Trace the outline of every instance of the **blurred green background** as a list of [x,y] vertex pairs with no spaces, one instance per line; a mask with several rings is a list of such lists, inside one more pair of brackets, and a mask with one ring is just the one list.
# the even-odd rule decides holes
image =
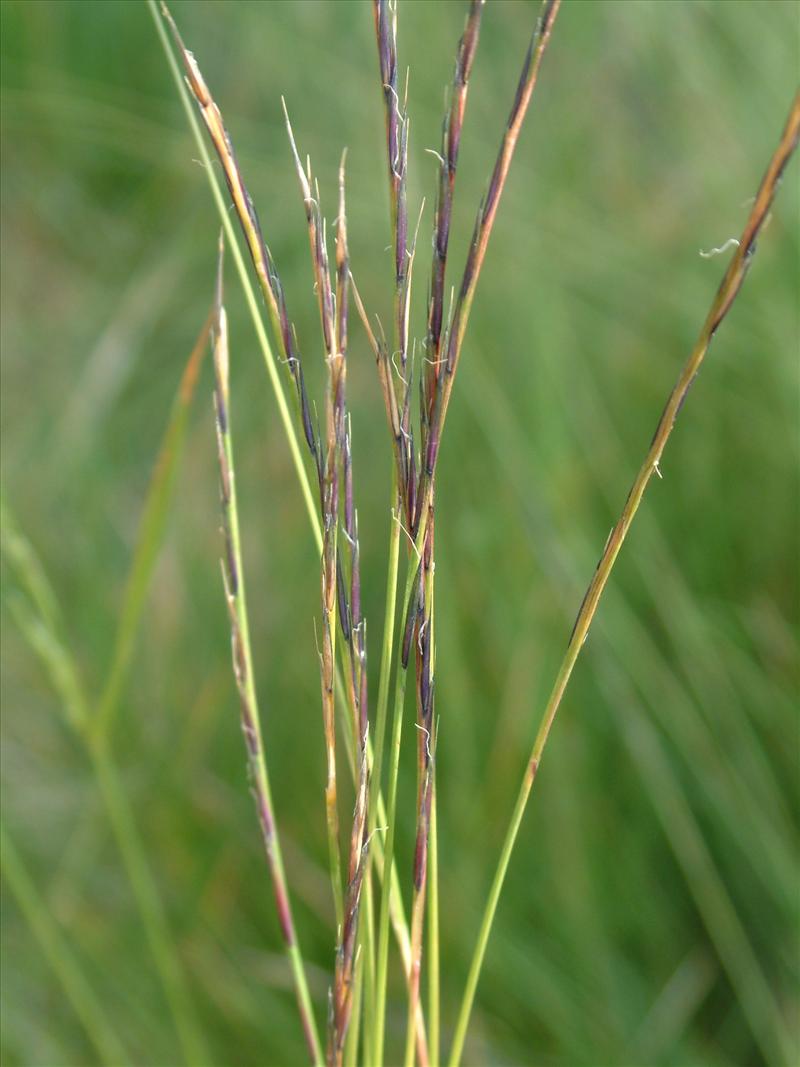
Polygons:
[[[553,733],[509,873],[482,979],[465,1059],[468,1064],[751,1065],[798,1053],[798,304],[798,162],[791,165],[743,292],[713,346],[624,549]],[[585,586],[725,267],[697,254],[738,234],[789,107],[800,58],[795,2],[564,2],[500,210],[448,419],[437,496],[438,755],[444,1035],[449,1038],[491,873],[531,741]],[[181,372],[211,300],[218,219],[145,4],[6,0],[2,5],[2,471],[5,500],[46,571],[63,612],[65,637],[92,701],[101,693],[149,479]],[[245,772],[218,563],[220,545],[210,366],[203,367],[163,542],[112,745],[214,1063],[240,1066],[303,1063],[304,1053]],[[390,320],[391,279],[382,107],[368,3],[175,2],[174,13],[224,113],[287,292],[315,398],[323,382],[304,218],[279,109],[285,93],[301,152],[311,152],[330,219],[339,154],[346,144],[352,266],[369,307]],[[298,922],[320,1020],[334,958],[323,801],[324,760],[313,622],[318,610],[318,567],[301,500],[243,297],[229,269],[234,424],[256,664],[276,802]],[[2,665],[3,824],[132,1061],[162,1067],[180,1061],[179,1047],[86,751],[67,726],[45,670],[18,627],[19,574],[3,566]],[[7,1066],[92,1064],[98,1059],[6,883],[3,887],[2,1058]],[[490,171],[537,5],[504,0],[488,3],[466,114],[450,263],[460,270],[478,199]],[[414,333],[422,337],[435,149],[464,4],[400,1],[399,62],[410,67],[410,214],[425,194]],[[354,323],[349,377],[372,680],[376,683],[388,526],[389,445],[373,361]],[[400,875],[410,893],[414,781],[413,731],[407,726],[400,785]],[[406,1014],[395,960],[388,1035],[392,1061],[399,1056]]]

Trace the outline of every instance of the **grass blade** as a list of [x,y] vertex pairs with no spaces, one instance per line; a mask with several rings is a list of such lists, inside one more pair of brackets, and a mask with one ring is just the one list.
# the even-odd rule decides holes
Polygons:
[[4,825],[0,821],[0,852],[2,856],[2,872],[20,910],[25,917],[42,951],[60,982],[65,995],[101,1060],[110,1066],[130,1062],[116,1034],[110,1025],[85,976],[49,911],[46,902],[40,897],[35,884]]
[[792,1062],[797,1052],[797,1043],[788,1032],[778,1005],[704,839],[702,832],[675,776],[655,730],[632,698],[620,672],[609,660],[604,668],[610,684],[624,699],[611,704],[620,720],[620,731],[646,784],[646,789],[671,847],[684,874],[715,948],[730,979],[756,1041],[767,1062]]
[[2,534],[0,541],[3,553],[13,567],[26,597],[11,599],[10,604],[23,634],[45,667],[53,687],[62,702],[67,721],[85,742],[99,790],[123,861],[158,975],[173,1017],[188,1067],[210,1063],[177,952],[130,805],[106,741],[95,738],[91,731],[89,705],[76,663],[68,646],[61,636],[60,611],[44,570],[32,547],[15,523],[8,507],[4,504],[2,510]]
[[184,370],[172,408],[148,489],[118,623],[111,663],[93,726],[98,738],[107,735],[111,728],[128,672],[152,576],[163,539],[187,426],[190,407],[207,344],[213,312],[210,312],[196,340]]

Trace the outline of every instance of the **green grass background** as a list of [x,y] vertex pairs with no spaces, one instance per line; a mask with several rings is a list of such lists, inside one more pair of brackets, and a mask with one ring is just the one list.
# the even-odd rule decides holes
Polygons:
[[[763,1010],[746,977],[752,951],[796,1049],[798,1029],[798,250],[798,162],[793,162],[740,299],[715,341],[623,552],[553,733],[516,849],[485,966],[465,1059],[468,1064],[750,1065],[765,1062],[749,1022]],[[697,255],[738,232],[784,121],[797,75],[799,6],[785,2],[564,2],[499,214],[448,419],[437,497],[438,756],[444,1033],[452,1026],[491,873],[531,740],[585,586],[725,266]],[[5,498],[43,561],[64,613],[69,644],[92,696],[102,688],[146,489],[177,381],[211,299],[218,220],[144,4],[6,0],[2,5],[2,469]],[[219,570],[217,477],[208,364],[200,381],[163,545],[114,734],[114,750],[216,1064],[299,1064],[305,1058],[246,777]],[[207,2],[175,3],[175,16],[224,112],[287,292],[315,398],[324,381],[303,214],[279,110],[285,93],[301,151],[311,153],[331,219],[340,149],[347,144],[350,245],[354,271],[369,306],[389,321],[391,277],[382,119],[371,11],[366,3]],[[244,302],[229,270],[233,406],[254,650],[278,818],[319,1020],[333,961],[323,796],[324,758],[313,625],[318,609],[318,567],[306,517]],[[2,628],[3,819],[119,1037],[136,1064],[178,1063],[177,1041],[84,750],[64,726],[58,701],[9,610],[18,583],[4,568]],[[63,991],[3,885],[2,1061],[9,1066],[96,1063]],[[452,264],[459,268],[513,92],[535,4],[489,3],[470,94],[456,196]],[[414,332],[421,337],[434,171],[443,96],[464,14],[462,3],[400,2],[399,60],[410,67],[410,205],[425,195]],[[349,376],[372,682],[376,683],[388,526],[389,447],[374,364],[354,322]],[[400,781],[399,872],[410,891],[415,764],[408,725]],[[401,1049],[405,1005],[395,962],[388,1023],[391,1057]]]

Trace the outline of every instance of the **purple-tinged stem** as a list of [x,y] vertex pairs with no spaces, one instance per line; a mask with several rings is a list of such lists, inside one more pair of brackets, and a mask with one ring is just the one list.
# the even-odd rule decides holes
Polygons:
[[277,828],[275,822],[255,688],[246,604],[230,426],[229,391],[229,366],[227,322],[222,296],[222,266],[223,246],[220,238],[219,265],[214,333],[215,405],[217,442],[220,474],[220,492],[224,541],[223,577],[231,627],[233,668],[240,699],[242,728],[245,739],[249,770],[266,855],[274,890],[279,921],[294,981],[301,1020],[312,1063],[321,1064],[322,1056],[301,954],[296,935]]
[[466,26],[458,45],[450,104],[443,123],[441,153],[439,159],[439,180],[434,220],[433,253],[428,318],[426,392],[426,417],[430,416],[436,389],[440,375],[440,355],[443,321],[446,268],[457,165],[470,75],[479,39],[480,27],[485,0],[471,0]]
[[496,216],[497,210],[521,129],[536,82],[540,67],[560,5],[560,0],[544,0],[526,55],[515,96],[488,189],[479,207],[472,239],[451,325],[443,349],[445,361],[430,416],[430,422],[417,500],[415,529],[428,505],[445,418],[471,309],[472,302]]

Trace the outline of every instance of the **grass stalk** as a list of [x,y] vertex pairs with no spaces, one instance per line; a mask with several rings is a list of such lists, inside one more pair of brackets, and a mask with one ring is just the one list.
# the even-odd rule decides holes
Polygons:
[[434,215],[433,249],[426,344],[425,411],[424,430],[431,415],[442,367],[440,359],[443,323],[446,270],[456,175],[470,76],[479,40],[480,28],[485,0],[471,0],[467,22],[457,49],[450,105],[443,122],[441,152],[439,156],[439,177]]
[[[353,290],[359,314],[376,357],[396,463],[396,490],[398,497],[395,538],[399,541],[401,514],[410,526],[413,515],[417,477],[410,404],[413,363],[409,363],[408,332],[416,232],[409,242],[406,185],[409,123],[404,93],[401,101],[397,77],[396,6],[385,0],[373,0],[379,65],[385,112],[391,232],[394,255],[394,287],[393,350],[390,356],[385,341],[377,341],[355,286]],[[410,639],[409,622],[417,611],[409,612],[412,590],[417,581],[412,559],[409,563],[402,617],[406,622],[396,668],[395,691],[389,770],[385,854],[390,865],[393,861],[398,774],[404,700]],[[380,910],[377,941],[375,1022],[373,1052],[378,1063],[383,1059],[388,971],[389,888],[384,881]],[[427,1051],[420,1005],[414,995],[414,939],[412,930],[407,961],[403,961],[410,994],[410,1010],[423,1064],[427,1063]],[[380,679],[388,681],[392,639],[385,628],[384,650],[387,668]],[[390,582],[393,578],[391,561],[399,546],[392,546],[390,553]],[[386,697],[379,703],[385,720]],[[392,371],[396,373],[400,383],[399,396]],[[378,750],[382,761],[383,736]]]
[[[365,928],[362,953],[362,968],[363,976],[362,989],[363,1057],[365,1063],[375,1062],[371,1043],[374,1031],[375,963],[375,944],[376,934],[374,900],[371,860],[372,852],[371,844],[367,854],[367,866],[365,872],[364,894],[365,900]],[[370,843],[374,841],[371,830],[367,839]]]
[[[433,705],[434,681],[433,603],[434,557],[433,492],[428,507],[428,529],[423,551],[424,569],[424,600],[421,605],[415,633],[417,696],[418,801],[411,920],[411,966],[409,980],[409,1005],[405,1059],[406,1067],[413,1067],[415,1026],[419,1000],[429,855],[431,843],[430,825],[436,764],[431,756],[436,744]],[[470,76],[478,44],[484,0],[472,0],[465,27],[457,48],[449,107],[444,118],[433,231],[433,250],[427,324],[425,374],[421,374],[422,393],[420,426],[423,455],[427,448],[427,438],[444,360],[440,359],[446,270],[456,175]],[[431,933],[435,935],[435,979],[431,987],[431,1005],[437,1015],[431,1038],[434,1059],[438,1059],[438,909]],[[410,507],[409,522],[412,529],[415,520]]]
[[[407,85],[401,100],[398,80],[397,35],[397,6],[387,0],[373,0],[380,75],[383,95],[386,131],[391,237],[394,254],[393,321],[393,350],[389,352],[385,341],[377,346],[367,324],[368,336],[375,349],[384,392],[398,470],[398,477],[404,514],[408,523],[413,512],[413,494],[416,480],[413,435],[410,418],[411,384],[412,367],[408,365],[408,336],[413,262],[415,240],[409,243],[407,201],[407,173],[409,120],[406,108]],[[358,300],[362,321],[367,318]],[[399,393],[395,381],[395,373],[399,383]]]
[[[290,144],[303,196],[328,372],[326,400],[326,444],[323,462],[321,447],[314,451],[320,458],[320,485],[323,533],[323,693],[329,703],[326,727],[330,767],[336,768],[333,747],[334,679],[333,633],[337,605],[346,654],[347,688],[352,716],[353,746],[356,757],[357,798],[353,821],[346,893],[338,923],[338,937],[328,1058],[332,1064],[341,1064],[352,1008],[352,996],[362,888],[366,859],[368,760],[368,697],[366,659],[366,623],[361,616],[361,587],[357,514],[354,507],[351,432],[346,402],[349,276],[345,195],[345,153],[339,168],[339,204],[336,233],[336,294],[327,255],[326,237],[318,186],[312,196],[310,162],[304,172],[284,101],[284,111]],[[340,505],[343,516],[343,540],[337,545]]]
[[[369,852],[367,873],[369,879],[375,847],[379,842],[377,816],[381,795],[380,791],[382,775],[394,639],[399,560],[400,525],[397,519],[401,506],[397,482],[397,470],[393,466],[391,498],[393,502],[390,530],[385,605],[378,693],[375,720],[375,740],[370,783],[369,820],[370,840],[374,843]],[[378,966],[374,953],[381,939],[375,933],[373,920],[372,957],[369,962],[370,970],[369,1007],[365,1040],[365,1053],[369,1054],[368,1062],[378,1062],[376,1058],[378,995]],[[387,879],[391,899],[394,888],[399,899],[399,885],[393,888],[391,879]],[[383,830],[388,826],[388,814],[384,810],[381,821]],[[404,963],[404,970],[410,962],[410,956]]]
[[[411,917],[411,967],[409,975],[409,1004],[405,1058],[406,1067],[413,1067],[416,1010],[419,1003],[430,836],[430,814],[435,767],[430,753],[435,746],[433,715],[432,603],[434,564],[434,550],[431,494],[428,530],[423,552],[425,564],[424,595],[415,629],[418,730],[418,792],[414,870]],[[458,157],[470,75],[478,43],[484,0],[473,0],[457,50],[450,104],[443,123],[442,150],[439,159],[439,180],[434,216],[433,255],[428,310],[428,330],[426,338],[426,373],[421,375],[422,389],[420,429],[422,437],[422,453],[426,453],[427,437],[443,362],[439,357],[442,331],[446,267]],[[408,519],[412,529],[415,518],[410,504]]]
[[[387,828],[384,846],[384,863],[390,866],[393,862],[397,808],[397,789],[404,703],[406,686],[409,649],[419,593],[420,567],[411,559],[408,567],[401,616],[405,623],[403,631],[400,635],[395,680],[395,688],[389,753],[386,822]],[[384,1047],[388,968],[388,941],[390,881],[384,878],[382,888],[377,941],[375,1024],[374,1053],[378,1063],[384,1063]],[[410,980],[410,967],[407,973]]]
[[397,472],[393,468],[391,498],[393,502],[390,529],[384,618],[377,704],[376,703],[374,756],[371,776],[370,809],[371,815],[370,832],[374,831],[379,792],[381,784],[394,639],[399,562],[400,525],[395,515],[399,515],[400,504],[397,482]]
[[304,1036],[313,1063],[322,1064],[322,1054],[301,953],[296,934],[272,799],[254,679],[239,521],[231,431],[229,392],[229,354],[226,311],[223,304],[222,273],[223,244],[220,236],[219,265],[214,335],[215,403],[217,440],[220,471],[220,492],[225,548],[223,567],[226,601],[231,619],[233,667],[241,704],[242,729],[245,738],[249,767],[266,856],[273,885],[280,926],[293,979]]
[[440,1059],[440,947],[439,924],[438,862],[437,790],[434,765],[431,792],[430,836],[429,870],[428,881],[428,952],[429,956],[428,973],[429,1003],[428,1014],[430,1061],[431,1067],[439,1067]]
[[2,857],[2,873],[37,942],[61,985],[66,999],[75,1013],[101,1062],[110,1066],[131,1063],[119,1039],[111,1026],[86,977],[50,913],[46,901],[40,897],[34,880],[28,872],[11,836],[0,820],[0,853]]
[[[406,276],[407,230],[405,191],[408,121],[397,87],[396,10],[385,0],[375,0],[374,7],[379,63],[385,106],[391,216],[395,254],[395,342],[400,361],[399,377],[406,389],[398,403],[384,347],[375,339],[357,292],[357,305],[378,364],[391,433],[395,444],[401,493],[409,526],[415,533],[415,552],[428,560],[432,580],[432,519],[433,475],[441,429],[456,362],[450,358],[451,329],[448,333],[447,359],[439,361],[445,269],[454,183],[469,76],[478,40],[482,4],[473,2],[457,54],[451,108],[445,120],[434,233],[434,258],[428,320],[428,398],[423,398],[423,450],[426,460],[418,484],[414,467],[413,437],[408,416],[409,379],[406,369],[410,267]],[[418,648],[418,703],[420,710],[418,817],[409,972],[409,1019],[405,1062],[413,1062],[413,1033],[418,1001],[425,899],[432,763],[429,752],[433,733],[430,631],[423,637],[429,618],[424,610],[428,581],[420,579],[420,601],[415,607],[416,622],[406,618],[406,630],[412,624]],[[528,54],[486,201],[482,205],[456,311],[456,358],[460,351],[470,307],[504,182],[558,5],[558,0],[546,0]],[[385,1002],[384,920],[382,912],[378,935],[378,1009],[376,1013],[376,1051],[382,1055]],[[393,845],[393,764],[390,768],[387,850]],[[392,742],[399,745],[400,727],[396,703]],[[439,391],[440,361],[446,365],[444,387]],[[398,693],[405,682],[398,665]],[[404,635],[406,660],[410,634]]]
[[436,736],[433,718],[433,640],[432,617],[434,568],[433,561],[434,532],[433,511],[431,507],[422,555],[419,598],[413,632],[416,671],[417,741],[417,807],[411,918],[411,965],[409,985],[409,1004],[405,1058],[405,1067],[414,1067],[414,1057],[416,1014],[419,1003],[428,866],[431,793],[435,761]]
[[[356,959],[353,983],[352,1008],[350,1023],[346,1037],[343,1061],[344,1067],[358,1067],[361,1033],[361,1024],[363,1007],[364,981],[364,953],[358,950]],[[365,1058],[365,1063],[370,1061]]]
[[[402,506],[398,490],[398,469],[393,465],[391,498],[392,502],[384,615],[378,693],[375,718],[375,738],[370,783],[369,816],[369,838],[372,843],[368,857],[367,876],[369,880],[374,855],[379,844],[378,831],[378,814],[381,803],[381,787],[394,640],[399,562],[400,525],[398,518]],[[365,1045],[366,1062],[377,1063],[377,1042],[379,1035],[377,1024],[378,1000],[378,964],[375,954],[380,944],[380,912],[379,925],[376,933],[373,915],[369,916],[372,933],[369,966],[368,1010],[366,1014]],[[393,885],[391,876],[383,882],[389,885],[390,905],[393,895],[400,901],[399,885]],[[388,812],[381,810],[381,830],[388,827]],[[406,971],[410,960],[410,954],[403,960]],[[408,952],[411,939],[407,936],[405,941]]]
[[451,323],[442,346],[445,360],[430,410],[424,457],[416,500],[415,527],[429,506],[442,432],[477,284],[481,272],[499,204],[520,132],[535,86],[542,59],[546,50],[561,0],[544,0],[526,55],[515,96],[488,189],[479,207],[471,243]]
[[[428,778],[426,803],[419,806],[418,832],[425,850],[416,862],[424,869],[425,877],[415,881],[415,892],[418,896],[417,908],[419,912],[419,952],[421,957],[425,905],[428,905],[428,941],[429,961],[428,968],[431,1062],[435,1066],[440,1060],[440,972],[438,886],[438,839],[436,821],[436,751],[438,744],[438,719],[434,717],[433,695],[436,657],[434,596],[435,592],[434,532],[431,524],[428,539],[430,554],[427,577],[426,614],[424,622],[418,625],[418,649],[421,644],[418,661],[418,709],[421,713],[422,723],[418,723],[418,745],[424,744],[424,751],[418,750],[418,765]],[[419,1002],[419,988],[415,994]],[[409,1040],[407,1051],[412,1047]]]
[[[610,705],[646,791],[685,878],[688,889],[754,1033],[764,1035],[781,1034],[783,1027],[778,1005],[715,861],[703,839],[701,830],[658,733],[648,725],[646,737],[644,712],[636,709],[638,699],[653,690],[649,710],[692,765],[703,768],[702,785],[705,790],[718,776],[723,783],[729,770],[714,761],[681,724],[686,697],[640,625],[612,584],[605,591],[605,608],[593,633],[601,642],[594,651],[595,665],[611,696]],[[520,458],[525,454],[527,434],[490,377],[481,368],[470,384],[475,391],[475,411],[485,424],[487,446],[494,451],[498,465],[506,468],[521,502],[530,507],[528,475]],[[764,873],[765,888],[775,886],[777,867],[758,852],[757,842],[765,827],[748,824],[747,814],[757,806],[745,778],[738,777],[720,800],[720,809],[730,816],[732,839],[741,847],[738,861]],[[575,584],[575,565],[552,535],[552,516],[542,511],[534,522],[533,541],[544,551],[543,566],[569,586]],[[630,680],[612,666],[611,632],[622,645],[617,650],[625,662],[638,664]],[[640,547],[643,528],[654,524],[642,510],[637,517]],[[773,1052],[764,1056],[766,1062],[790,1060]]]
[[[353,818],[344,923],[337,952],[334,998],[334,1023],[333,1062],[338,1066],[342,1062],[343,1048],[351,1022],[354,974],[359,943],[366,946],[368,957],[372,956],[372,926],[368,923],[360,936],[361,897],[368,860],[369,769],[366,623],[361,614],[360,556],[357,513],[354,506],[351,428],[346,406],[346,394],[349,286],[350,278],[345,195],[345,152],[339,168],[339,208],[337,218],[336,252],[335,355],[340,362],[340,375],[333,394],[340,421],[339,449],[344,487],[343,516],[345,570],[350,586],[340,596],[340,623],[346,636],[352,683],[352,710],[358,765],[357,794]],[[357,1022],[354,1028],[356,1045],[359,1027]],[[333,367],[335,362],[332,356],[328,363]]]
[[783,172],[800,139],[800,94],[795,97],[782,135],[762,180],[740,239],[694,346],[667,401],[643,463],[635,479],[619,519],[608,539],[582,603],[525,769],[488,898],[470,968],[456,1027],[450,1059],[450,1067],[456,1067],[460,1062],[478,980],[497,906],[515,842],[551,727],[610,574],[650,479],[658,472],[660,460],[678,414],[698,373],[712,340],[739,292],[753,256],[759,234],[767,218]]

